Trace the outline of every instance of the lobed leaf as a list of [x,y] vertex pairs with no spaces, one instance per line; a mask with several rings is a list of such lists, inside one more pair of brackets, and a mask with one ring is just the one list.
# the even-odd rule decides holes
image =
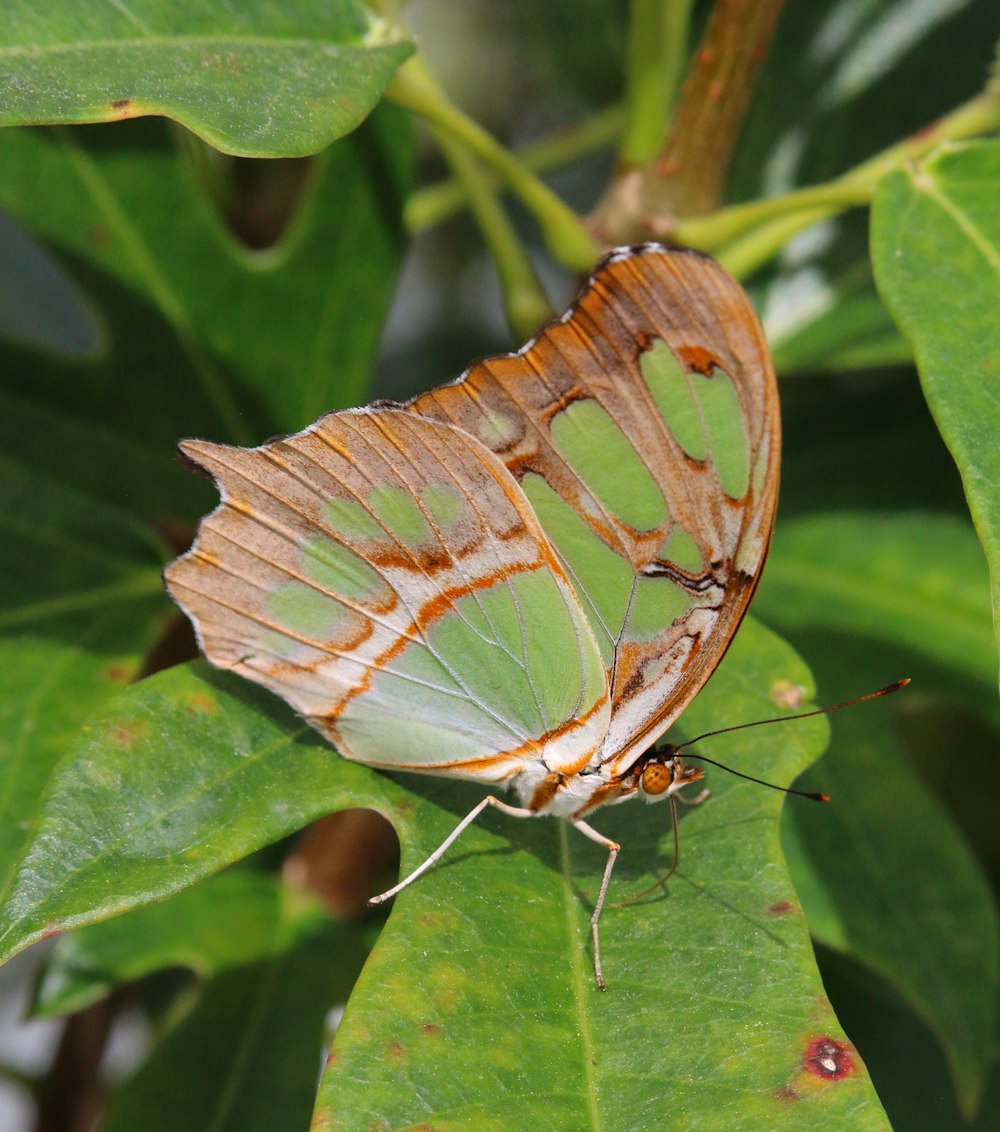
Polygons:
[[[876,723],[887,712],[905,712],[914,699],[955,694],[996,722],[993,689],[994,656],[989,620],[987,571],[971,526],[951,516],[923,514],[869,516],[841,514],[800,519],[780,526],[756,607],[815,656],[824,699],[833,703],[862,693],[905,673],[886,664],[913,666],[914,684],[884,705],[853,708],[832,718],[832,748],[809,778],[809,787],[829,791],[834,803],[820,815],[798,806],[785,814],[785,844],[811,931],[823,943],[846,954],[890,982],[928,1026],[941,1045],[964,1113],[975,1111],[992,1059],[991,1041],[1000,982],[1000,921],[991,887],[961,831],[931,791],[939,783],[917,780],[896,732]],[[950,750],[934,759],[933,771],[947,778]]]

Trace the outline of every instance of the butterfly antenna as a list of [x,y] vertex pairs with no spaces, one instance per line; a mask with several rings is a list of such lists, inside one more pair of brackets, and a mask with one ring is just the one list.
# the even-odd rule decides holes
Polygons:
[[[802,719],[830,713],[896,692],[910,683],[910,678],[903,678],[875,691],[837,704],[787,716],[755,721],[714,730],[702,734],[677,746],[675,751],[679,752],[704,739],[747,728]],[[718,767],[736,776],[766,787],[817,801],[829,801],[829,796],[823,793],[813,793],[780,786],[741,772],[705,756],[695,753],[691,757]]]

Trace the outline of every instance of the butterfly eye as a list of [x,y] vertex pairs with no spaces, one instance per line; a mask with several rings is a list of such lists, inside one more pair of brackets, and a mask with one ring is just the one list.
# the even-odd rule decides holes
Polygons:
[[642,789],[645,794],[651,796],[658,796],[665,793],[674,782],[674,772],[672,764],[650,763],[643,769],[640,780]]

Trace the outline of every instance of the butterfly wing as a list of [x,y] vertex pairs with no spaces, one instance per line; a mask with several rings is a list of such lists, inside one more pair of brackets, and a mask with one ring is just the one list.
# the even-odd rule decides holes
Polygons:
[[739,625],[763,566],[776,508],[779,470],[780,422],[775,379],[763,331],[744,291],[721,267],[700,254],[647,245],[615,252],[604,259],[573,308],[518,353],[479,361],[454,384],[427,392],[408,405],[414,414],[455,424],[488,445],[519,482],[566,569],[597,638],[612,690],[612,720],[600,757],[619,773],[667,728],[713,672]]
[[371,765],[442,772],[495,781],[507,778],[543,752],[550,768],[574,772],[592,756],[606,731],[610,709],[606,673],[586,615],[534,514],[505,466],[479,442],[453,427],[389,408],[328,414],[302,433],[251,450],[189,440],[181,446],[186,456],[214,477],[222,493],[221,505],[202,523],[194,547],[166,569],[167,588],[195,624],[204,653],[216,666],[238,672],[280,694],[346,756]]

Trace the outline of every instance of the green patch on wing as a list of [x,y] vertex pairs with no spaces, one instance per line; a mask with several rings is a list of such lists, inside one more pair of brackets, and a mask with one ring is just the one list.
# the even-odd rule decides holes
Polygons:
[[431,539],[431,532],[425,516],[411,494],[401,488],[391,485],[380,485],[372,489],[370,496],[371,507],[378,517],[404,545],[411,546],[428,543]]
[[323,503],[322,514],[325,521],[334,530],[348,539],[354,540],[371,539],[381,539],[385,537],[385,532],[374,516],[356,501],[339,498],[331,498]]
[[343,544],[324,536],[314,536],[303,540],[300,551],[300,562],[305,575],[323,589],[353,600],[371,599],[378,591],[382,583],[378,572],[362,558]]
[[749,440],[738,395],[732,379],[720,369],[716,369],[708,376],[685,370],[665,342],[658,340],[640,359],[642,374],[667,427],[684,452],[693,460],[702,461],[710,454],[724,491],[732,498],[739,499],[746,495],[750,474]]
[[629,562],[617,554],[600,539],[579,514],[538,475],[531,473],[524,476],[521,485],[545,532],[569,569],[571,580],[585,610],[592,611],[591,624],[602,651],[605,666],[610,668],[613,657],[613,639],[617,638],[626,614],[634,579],[634,570]]
[[678,619],[686,615],[699,602],[668,578],[638,578],[625,627],[625,635],[632,640],[652,640],[659,636]]
[[421,500],[436,525],[445,530],[469,514],[469,504],[460,491],[452,485],[432,483],[425,486],[421,492]]
[[550,428],[553,444],[591,491],[618,519],[639,531],[652,530],[663,524],[667,518],[666,505],[661,491],[635,448],[606,410],[595,399],[576,400],[553,418]]
[[342,604],[321,590],[300,582],[292,581],[280,586],[265,597],[265,610],[278,626],[311,639],[320,641],[333,637],[347,612]]
[[679,525],[675,525],[664,540],[659,553],[659,560],[672,563],[679,567],[692,573],[699,573],[705,564],[702,552],[692,535]]
[[425,641],[410,641],[374,675],[367,687],[349,703],[337,722],[355,757],[368,762],[421,765],[480,759],[541,737],[547,732],[588,712],[606,692],[606,677],[600,653],[583,612],[546,568],[507,577],[493,586],[462,596],[428,630]]

